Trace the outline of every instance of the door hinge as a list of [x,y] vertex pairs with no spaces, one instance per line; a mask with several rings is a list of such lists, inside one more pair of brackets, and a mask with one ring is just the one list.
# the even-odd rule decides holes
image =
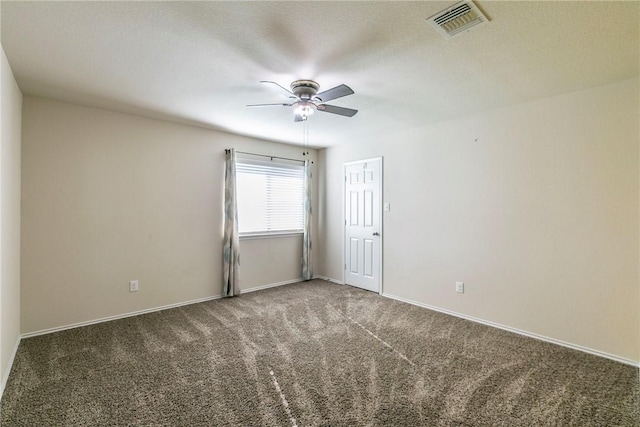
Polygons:
[[345,263],[344,268],[346,271],[347,266]]

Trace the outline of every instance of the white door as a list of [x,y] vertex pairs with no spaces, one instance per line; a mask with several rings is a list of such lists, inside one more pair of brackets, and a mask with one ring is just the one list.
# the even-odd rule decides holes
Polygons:
[[380,292],[381,267],[381,194],[382,172],[382,158],[353,162],[345,164],[345,252],[345,283],[375,292]]

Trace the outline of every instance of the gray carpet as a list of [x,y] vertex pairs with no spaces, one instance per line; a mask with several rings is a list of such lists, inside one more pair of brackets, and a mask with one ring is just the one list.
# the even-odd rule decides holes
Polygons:
[[22,340],[0,407],[2,426],[170,425],[175,426],[599,426],[639,426],[638,369],[632,367],[399,302],[350,287],[316,280],[252,293],[231,299],[213,301]]

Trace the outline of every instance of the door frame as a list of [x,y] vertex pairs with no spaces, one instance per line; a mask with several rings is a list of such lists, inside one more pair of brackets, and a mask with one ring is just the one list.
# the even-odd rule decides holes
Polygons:
[[346,235],[346,205],[345,201],[346,193],[346,185],[347,179],[346,168],[351,165],[369,162],[380,161],[379,213],[380,223],[380,233],[379,240],[380,244],[379,259],[379,266],[378,271],[379,277],[378,294],[383,295],[383,256],[384,222],[383,211],[384,199],[383,195],[384,181],[384,163],[383,156],[353,161],[343,163],[342,170],[342,221],[341,225],[342,231],[342,282],[346,285]]

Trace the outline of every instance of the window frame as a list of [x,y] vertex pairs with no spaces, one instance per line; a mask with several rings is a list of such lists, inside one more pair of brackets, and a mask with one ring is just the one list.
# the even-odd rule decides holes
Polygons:
[[240,190],[238,175],[239,175],[238,168],[239,164],[277,167],[282,165],[282,169],[293,169],[300,170],[302,202],[300,205],[300,210],[302,214],[302,221],[300,229],[247,231],[240,231],[240,225],[242,222],[240,218],[240,206],[238,202],[239,239],[244,240],[261,239],[277,237],[289,237],[302,236],[304,233],[304,220],[306,213],[304,210],[304,187],[305,183],[304,170],[304,165],[299,161],[283,159],[275,157],[260,155],[243,154],[236,157],[236,191],[240,200]]

